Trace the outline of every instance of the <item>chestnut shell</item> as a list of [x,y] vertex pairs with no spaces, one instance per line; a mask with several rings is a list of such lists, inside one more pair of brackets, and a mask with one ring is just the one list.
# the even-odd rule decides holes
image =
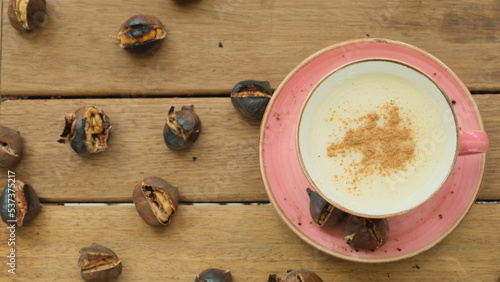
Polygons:
[[246,118],[254,120],[259,120],[261,119],[270,100],[272,93],[269,81],[245,80],[236,84],[231,91],[231,101],[234,107],[240,114]]
[[[168,225],[177,211],[178,207],[178,188],[161,178],[153,176],[150,176],[138,183],[134,188],[132,197],[137,211],[141,218],[148,224],[154,226],[164,226]],[[171,209],[170,214],[164,214],[166,208]],[[162,195],[157,195],[156,193],[160,193]]]
[[[15,183],[9,182],[4,188],[0,197],[0,205],[1,203],[0,214],[2,219],[5,223],[10,224],[14,223],[13,220],[17,220],[15,223],[18,228],[29,222],[40,212],[42,206],[36,193],[32,186],[17,179],[16,178]],[[13,199],[15,203],[15,208],[12,207]],[[14,197],[9,197],[9,194],[14,194]]]
[[[102,111],[93,106],[83,106],[78,109],[72,114],[66,115],[65,120],[65,126],[58,142],[63,143],[69,142],[72,149],[79,154],[91,154],[103,152],[108,149],[108,140],[111,134],[111,123],[109,117]],[[91,130],[88,125],[95,122],[87,119],[88,116],[99,117],[99,121],[95,121],[98,127],[103,131],[97,133],[88,132],[86,131]]]
[[118,38],[120,41],[120,47],[121,47],[131,52],[135,52],[140,53],[148,51],[152,51],[159,47],[159,43],[165,38],[167,33],[163,24],[156,16],[140,14],[132,16],[128,19],[120,26],[120,30],[118,34]]
[[338,224],[342,219],[346,217],[347,213],[335,207],[329,203],[317,192],[307,188],[306,190],[310,198],[310,214],[315,223],[319,226],[323,228],[330,228]]
[[23,142],[20,134],[16,131],[10,128],[0,125],[0,166],[8,169],[13,168],[18,165],[22,158],[23,154]]
[[7,11],[10,24],[18,31],[23,33],[30,32],[35,30],[44,23],[45,14],[46,10],[46,0],[28,0],[25,13],[26,13],[26,21],[27,22],[23,23],[16,12],[17,10],[20,14],[22,11],[16,5],[16,0],[9,0],[8,11]]
[[286,272],[282,278],[280,278],[275,274],[273,274],[269,275],[268,282],[323,282],[322,278],[321,278],[315,273],[311,271],[304,269],[299,269],[297,270],[290,270]]
[[169,111],[167,121],[164,127],[163,133],[164,141],[168,148],[175,151],[183,150],[189,148],[197,139],[201,133],[202,125],[201,121],[198,116],[194,111],[194,105],[183,106],[180,111],[174,112],[174,107],[172,106]]
[[228,270],[219,269],[215,268],[210,268],[203,271],[196,277],[194,281],[197,282],[233,282],[232,273]]
[[122,271],[122,264],[117,255],[109,248],[93,243],[91,246],[80,249],[80,256],[78,264],[81,269],[81,276],[84,281],[111,281],[116,280]]
[[389,233],[389,225],[387,219],[373,219],[361,217],[353,215],[349,215],[346,220],[345,235],[346,243],[352,247],[369,250],[374,250],[384,245],[387,241]]

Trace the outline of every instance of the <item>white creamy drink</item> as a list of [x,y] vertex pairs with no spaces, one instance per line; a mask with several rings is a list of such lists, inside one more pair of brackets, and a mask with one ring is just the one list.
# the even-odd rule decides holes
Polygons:
[[346,66],[324,79],[307,102],[299,126],[298,146],[307,175],[324,197],[332,200],[335,205],[347,208],[349,212],[364,215],[394,215],[409,208],[415,207],[428,199],[443,185],[451,170],[456,155],[458,134],[453,114],[449,102],[441,91],[430,79],[414,69],[395,62],[385,61],[363,61]]

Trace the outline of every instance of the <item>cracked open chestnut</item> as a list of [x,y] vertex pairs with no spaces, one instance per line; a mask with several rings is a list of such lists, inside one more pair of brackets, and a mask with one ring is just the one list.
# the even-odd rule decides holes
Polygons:
[[14,224],[19,227],[32,220],[41,210],[42,206],[36,193],[32,186],[17,179],[15,181],[11,178],[8,178],[8,183],[4,188],[0,198],[1,208],[0,212],[2,220],[9,225]]
[[231,92],[231,101],[235,109],[243,116],[247,118],[257,120],[261,119],[269,102],[272,95],[272,90],[268,81],[246,80],[238,83],[234,86]]
[[161,21],[157,17],[149,15],[134,15],[124,22],[121,26],[117,37],[120,42],[120,47],[121,47],[129,51],[136,52],[150,51],[158,46],[161,41],[165,38],[167,33]]
[[342,220],[348,214],[343,211],[335,207],[329,203],[317,192],[307,188],[306,190],[308,194],[310,199],[310,203],[309,207],[311,216],[315,223],[319,226],[325,228],[330,228],[334,226]]
[[172,185],[163,179],[158,177],[151,176],[146,178],[137,184],[134,188],[132,197],[137,211],[143,220],[147,223],[153,226],[165,226],[170,222],[177,211],[178,207],[178,189],[176,186]]
[[102,111],[93,106],[85,106],[78,109],[74,113],[66,115],[65,120],[65,126],[58,142],[63,143],[69,142],[74,151],[79,154],[89,154],[103,152],[108,148],[108,140],[111,130],[111,124],[108,116]]
[[374,250],[385,244],[388,238],[389,230],[389,225],[387,219],[375,219],[365,218],[353,215],[349,215],[346,220],[345,238],[347,244],[354,248],[366,249],[367,250]]
[[228,270],[219,269],[215,268],[210,268],[203,271],[196,277],[194,281],[197,282],[232,282],[233,280],[231,272]]
[[10,0],[9,3],[7,12],[10,23],[17,31],[22,32],[31,32],[35,30],[43,24],[45,16],[46,6],[46,0]]
[[269,275],[268,282],[322,282],[323,280],[315,273],[311,271],[303,269],[298,269],[300,270],[290,270],[286,272],[282,278],[280,278],[275,274],[273,274]]
[[168,148],[176,151],[185,149],[191,146],[197,139],[201,132],[202,124],[201,126],[201,121],[198,116],[194,111],[194,105],[183,106],[180,111],[176,111],[173,105],[168,112],[167,120],[163,132],[164,141]]
[[106,247],[94,243],[89,247],[81,248],[79,252],[80,254],[78,265],[81,269],[81,276],[84,281],[109,281],[116,280],[122,271],[122,265],[121,261],[113,251]]
[[22,158],[23,154],[23,144],[22,139],[19,132],[7,127],[0,125],[0,166],[9,169],[14,167],[18,165]]

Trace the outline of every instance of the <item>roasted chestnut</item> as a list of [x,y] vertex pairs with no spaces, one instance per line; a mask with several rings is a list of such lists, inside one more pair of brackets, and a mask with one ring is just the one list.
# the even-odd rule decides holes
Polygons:
[[122,265],[121,261],[115,253],[110,249],[92,242],[90,247],[81,248],[79,252],[80,254],[78,265],[81,269],[81,276],[84,281],[109,281],[116,280],[122,271]]
[[85,106],[76,110],[75,113],[66,115],[65,120],[65,126],[58,142],[65,143],[69,141],[72,149],[79,154],[89,154],[103,152],[109,147],[107,142],[111,131],[111,124],[108,116],[102,111],[93,106]]
[[143,220],[147,223],[153,226],[164,226],[168,224],[178,209],[178,188],[170,184],[162,178],[156,177],[147,177],[136,185],[134,188],[132,197],[137,211]]
[[120,47],[133,52],[138,52],[149,51],[157,47],[161,41],[165,38],[167,33],[161,21],[157,17],[149,15],[134,15],[124,22],[121,26],[117,37],[120,42]]
[[345,238],[347,244],[354,248],[366,249],[369,250],[374,250],[385,244],[388,238],[389,230],[389,225],[387,219],[372,219],[360,217],[353,215],[349,215],[346,220]]
[[164,125],[163,135],[165,144],[172,150],[183,150],[191,146],[197,139],[201,132],[201,121],[198,116],[194,111],[194,105],[183,106],[180,111],[175,112],[174,105],[170,108],[165,126]]
[[32,220],[41,210],[42,206],[36,193],[32,186],[17,179],[8,178],[8,183],[4,188],[0,197],[1,209],[0,213],[3,221],[9,225],[14,224],[19,227]]
[[8,7],[8,15],[10,23],[14,28],[20,32],[31,32],[37,29],[44,22],[46,7],[46,0],[10,0]]
[[306,190],[309,196],[310,200],[309,211],[310,209],[310,214],[315,223],[324,228],[329,228],[334,226],[342,220],[347,214],[343,211],[335,207],[329,203],[317,192],[307,188]]
[[270,274],[268,278],[268,282],[281,282],[281,278],[279,278],[277,274]]
[[290,270],[285,273],[283,277],[284,278],[280,278],[275,274],[273,274],[269,275],[268,282],[322,282],[323,280],[315,273],[311,271],[303,269],[298,269],[300,270]]
[[22,139],[19,132],[7,127],[0,125],[0,166],[9,169],[15,167],[19,163],[22,158],[23,154],[23,144]]
[[231,273],[229,270],[218,269],[214,268],[210,268],[203,271],[196,277],[194,281],[197,282],[232,282],[233,280]]
[[237,83],[233,88],[231,94],[231,101],[235,109],[243,116],[247,118],[257,120],[261,119],[272,95],[272,90],[268,81],[247,80]]

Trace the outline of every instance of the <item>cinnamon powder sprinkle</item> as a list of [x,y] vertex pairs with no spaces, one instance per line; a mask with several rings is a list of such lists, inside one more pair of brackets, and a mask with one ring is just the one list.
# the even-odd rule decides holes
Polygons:
[[397,172],[401,172],[406,170],[407,165],[415,159],[416,151],[416,141],[414,140],[411,120],[400,117],[400,109],[393,100],[379,107],[377,111],[371,112],[361,117],[348,121],[357,125],[354,129],[350,128],[346,133],[342,141],[338,143],[329,143],[327,149],[328,158],[345,157],[351,154],[361,154],[361,161],[355,161],[349,164],[344,170],[345,173],[351,175],[349,184],[354,185],[351,189],[356,190],[356,184],[365,177],[371,175],[389,176]]

